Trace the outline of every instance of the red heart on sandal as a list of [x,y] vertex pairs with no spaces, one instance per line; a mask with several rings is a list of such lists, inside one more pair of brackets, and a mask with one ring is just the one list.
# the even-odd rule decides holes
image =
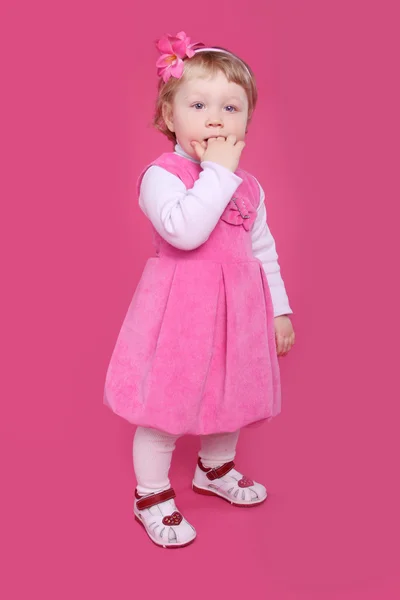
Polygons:
[[241,480],[238,482],[238,486],[241,488],[246,488],[251,486],[254,485],[254,481],[253,481],[245,476],[243,476]]
[[179,525],[182,521],[183,517],[179,512],[175,511],[175,512],[168,516],[165,516],[162,521],[163,524],[169,526],[175,526]]

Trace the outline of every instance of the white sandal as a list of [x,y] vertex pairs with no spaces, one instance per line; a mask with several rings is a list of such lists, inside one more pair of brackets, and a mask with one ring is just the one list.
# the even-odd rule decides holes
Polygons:
[[174,499],[175,495],[175,491],[171,488],[159,493],[141,496],[135,490],[135,495],[134,510],[135,518],[145,529],[151,540],[156,544],[165,548],[180,548],[188,545],[193,542],[196,537],[196,531],[188,522],[177,509]]
[[232,461],[224,464],[217,468],[205,468],[199,457],[192,485],[193,490],[200,494],[216,496],[223,498],[235,506],[244,507],[256,506],[264,502],[268,496],[266,488],[262,485],[244,476],[235,469],[235,463]]

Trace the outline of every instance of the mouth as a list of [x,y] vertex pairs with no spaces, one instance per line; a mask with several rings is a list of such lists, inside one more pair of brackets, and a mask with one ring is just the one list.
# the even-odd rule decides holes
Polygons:
[[210,139],[214,138],[221,137],[221,135],[215,135],[213,136],[209,136],[209,137],[204,139],[205,142],[206,140],[206,142]]

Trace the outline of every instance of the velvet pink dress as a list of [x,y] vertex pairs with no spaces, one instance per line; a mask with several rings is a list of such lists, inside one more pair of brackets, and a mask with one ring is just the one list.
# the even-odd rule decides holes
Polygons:
[[[120,330],[107,370],[103,401],[117,414],[134,424],[158,429],[173,434],[208,434],[233,431],[277,415],[281,409],[280,375],[275,343],[273,307],[269,287],[262,264],[252,253],[250,232],[255,220],[260,194],[257,180],[239,168],[235,173],[243,179],[207,241],[199,247],[191,251],[177,249],[162,238],[154,228],[155,256],[148,259]],[[174,153],[165,153],[143,170],[138,182],[138,191],[145,171],[152,165],[159,165],[180,178],[187,189],[191,188],[201,172],[200,165]]]

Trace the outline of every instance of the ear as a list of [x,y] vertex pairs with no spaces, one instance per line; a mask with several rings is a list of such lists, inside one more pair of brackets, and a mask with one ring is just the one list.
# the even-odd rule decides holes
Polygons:
[[168,128],[171,132],[174,132],[174,127],[173,120],[172,109],[169,103],[164,103],[162,109],[162,113],[163,119]]
[[246,135],[248,133],[248,129],[250,125],[252,118],[253,114],[251,114],[253,113],[249,114],[246,125],[246,129],[245,131]]

